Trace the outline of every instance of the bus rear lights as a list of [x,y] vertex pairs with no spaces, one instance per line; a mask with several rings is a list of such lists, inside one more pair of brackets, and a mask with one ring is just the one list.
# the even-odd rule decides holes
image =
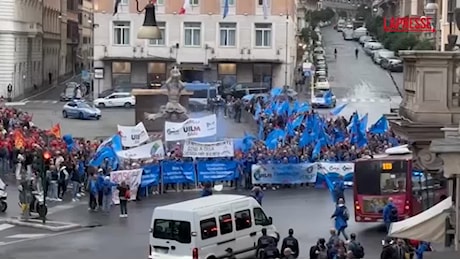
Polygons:
[[199,259],[198,250],[198,248],[193,248],[192,253],[192,258],[195,259]]
[[360,216],[356,216],[356,221],[361,221],[361,217]]
[[407,211],[410,209],[409,202],[408,200],[404,201],[406,202],[405,209]]

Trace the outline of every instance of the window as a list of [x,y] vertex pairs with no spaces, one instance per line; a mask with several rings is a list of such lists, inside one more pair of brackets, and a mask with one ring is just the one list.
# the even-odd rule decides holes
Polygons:
[[112,85],[114,86],[118,86],[126,84],[130,84],[131,78],[131,63],[129,62],[113,62],[112,65],[112,81],[113,79]]
[[199,0],[189,0],[190,7],[191,6],[198,6],[199,4]]
[[201,44],[201,23],[197,22],[189,22],[184,24],[185,43],[183,44],[186,46],[200,46]]
[[232,232],[233,231],[233,227],[231,214],[226,214],[219,217],[219,221],[220,231],[221,235],[227,234]]
[[164,0],[157,0],[156,4],[159,5],[164,5]]
[[[264,4],[264,2],[265,0],[258,0],[258,6],[263,6]],[[266,0],[266,2],[267,6],[270,6],[270,0]]]
[[251,214],[249,209],[247,210],[246,210],[235,212],[235,217],[236,231],[237,231],[249,228],[252,226]]
[[391,194],[395,194],[402,193],[406,192],[406,173],[402,172],[403,173],[381,173],[380,176],[380,183],[381,193],[382,195]]
[[204,220],[200,221],[201,235],[203,240],[214,237],[216,237],[218,233],[217,230],[217,224],[215,218],[211,218]]
[[114,33],[114,35],[113,44],[118,45],[129,45],[130,43],[130,22],[118,22],[118,21],[113,23],[114,27],[113,29]]
[[255,24],[255,43],[256,47],[271,47],[272,29],[272,25],[270,24]]
[[176,241],[180,243],[187,244],[191,243],[191,227],[190,222],[182,221],[170,220],[156,219],[154,223],[153,232],[152,234],[154,238],[170,240]]
[[123,5],[128,5],[128,1],[130,0],[120,0],[120,4]]
[[166,34],[165,32],[166,26],[165,22],[158,22],[157,24],[159,29],[160,29],[162,37],[162,39],[158,39],[150,40],[149,43],[150,45],[157,46],[164,46],[165,44],[165,40]]
[[255,225],[259,225],[266,226],[269,222],[269,221],[265,214],[261,208],[254,208],[254,217]]
[[261,82],[265,83],[269,86],[271,86],[272,78],[272,68],[271,64],[254,64],[253,67],[253,82]]
[[236,46],[236,23],[220,23],[220,46],[223,46],[232,47]]
[[161,84],[166,81],[166,63],[157,62],[153,62],[148,64],[148,83],[149,81],[151,87],[161,87]]

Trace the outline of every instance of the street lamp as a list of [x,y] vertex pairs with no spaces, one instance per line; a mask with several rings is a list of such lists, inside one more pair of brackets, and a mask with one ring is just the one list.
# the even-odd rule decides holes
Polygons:
[[434,30],[433,34],[434,36],[434,42],[436,47],[435,47],[437,50],[437,25],[438,23],[437,18],[438,4],[434,2],[430,2],[426,4],[424,8],[425,13],[427,16],[431,16],[433,20]]
[[145,9],[145,17],[143,25],[141,27],[138,32],[137,37],[139,39],[147,39],[151,40],[162,39],[162,35],[156,21],[156,17],[155,6],[156,0],[150,0],[148,4],[141,11],[139,8],[139,2],[140,1],[136,0],[136,4],[137,12],[140,13],[144,11]]

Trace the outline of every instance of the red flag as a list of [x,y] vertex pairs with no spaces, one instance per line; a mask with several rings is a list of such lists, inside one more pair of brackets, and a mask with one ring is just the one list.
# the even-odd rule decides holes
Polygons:
[[57,138],[61,138],[61,130],[59,122],[58,124],[55,124],[49,131],[49,133],[53,135]]
[[184,0],[183,6],[181,7],[178,13],[181,14],[185,14],[187,9],[188,9],[189,5],[189,1],[192,1],[190,0]]

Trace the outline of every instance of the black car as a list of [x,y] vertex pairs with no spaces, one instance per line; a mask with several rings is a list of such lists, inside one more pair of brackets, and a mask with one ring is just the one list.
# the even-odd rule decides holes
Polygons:
[[241,98],[247,95],[252,94],[257,94],[268,93],[270,90],[270,86],[266,83],[261,82],[258,82],[254,83],[236,83],[234,84],[230,87],[224,90],[222,94],[222,98],[225,100],[228,96],[232,96],[236,98]]

